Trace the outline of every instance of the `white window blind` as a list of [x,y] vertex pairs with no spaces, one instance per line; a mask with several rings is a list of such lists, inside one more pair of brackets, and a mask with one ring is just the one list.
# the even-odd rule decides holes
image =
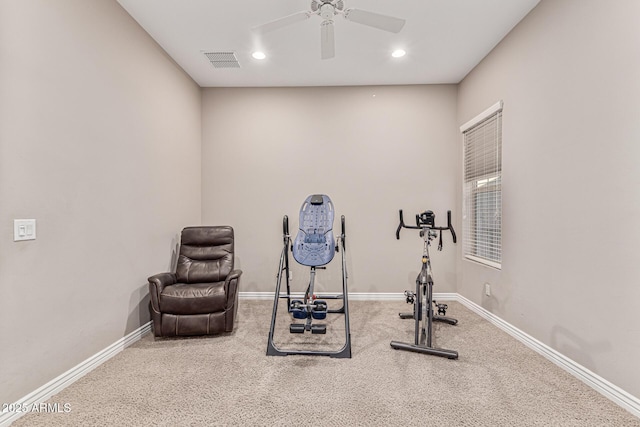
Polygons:
[[465,257],[497,268],[501,268],[502,214],[501,178],[502,164],[502,103],[499,102],[462,127],[464,138],[464,177],[463,200],[463,251]]

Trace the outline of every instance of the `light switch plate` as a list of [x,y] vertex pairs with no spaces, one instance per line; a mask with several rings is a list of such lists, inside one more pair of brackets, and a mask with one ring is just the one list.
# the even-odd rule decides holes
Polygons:
[[36,219],[14,219],[14,241],[32,240],[36,239]]

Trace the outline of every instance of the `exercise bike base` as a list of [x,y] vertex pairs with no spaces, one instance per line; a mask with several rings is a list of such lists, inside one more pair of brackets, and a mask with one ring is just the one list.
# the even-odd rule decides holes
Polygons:
[[453,350],[442,349],[423,346],[401,342],[395,341],[391,341],[390,346],[395,349],[403,350],[425,354],[434,355],[434,356],[445,357],[451,359],[458,359],[458,352]]
[[443,316],[433,316],[433,321],[441,322],[446,323],[450,325],[455,325],[459,322],[457,321],[459,320],[451,318]]

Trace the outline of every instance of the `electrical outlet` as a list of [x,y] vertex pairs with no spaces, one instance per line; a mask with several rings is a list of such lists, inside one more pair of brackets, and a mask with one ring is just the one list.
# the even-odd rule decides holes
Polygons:
[[487,296],[491,296],[491,287],[489,283],[485,283],[484,285],[485,289],[485,295]]

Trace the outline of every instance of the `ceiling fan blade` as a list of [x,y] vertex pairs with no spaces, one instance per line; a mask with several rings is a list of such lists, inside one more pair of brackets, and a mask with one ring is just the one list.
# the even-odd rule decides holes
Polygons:
[[334,25],[332,20],[326,20],[321,23],[321,59],[332,59],[335,55]]
[[302,11],[274,20],[258,26],[252,28],[252,31],[263,34],[268,32],[273,31],[292,24],[308,19],[313,13],[308,11]]
[[361,24],[373,27],[390,32],[397,33],[402,29],[405,23],[404,19],[397,18],[389,16],[358,9],[346,9],[344,13],[345,19]]

